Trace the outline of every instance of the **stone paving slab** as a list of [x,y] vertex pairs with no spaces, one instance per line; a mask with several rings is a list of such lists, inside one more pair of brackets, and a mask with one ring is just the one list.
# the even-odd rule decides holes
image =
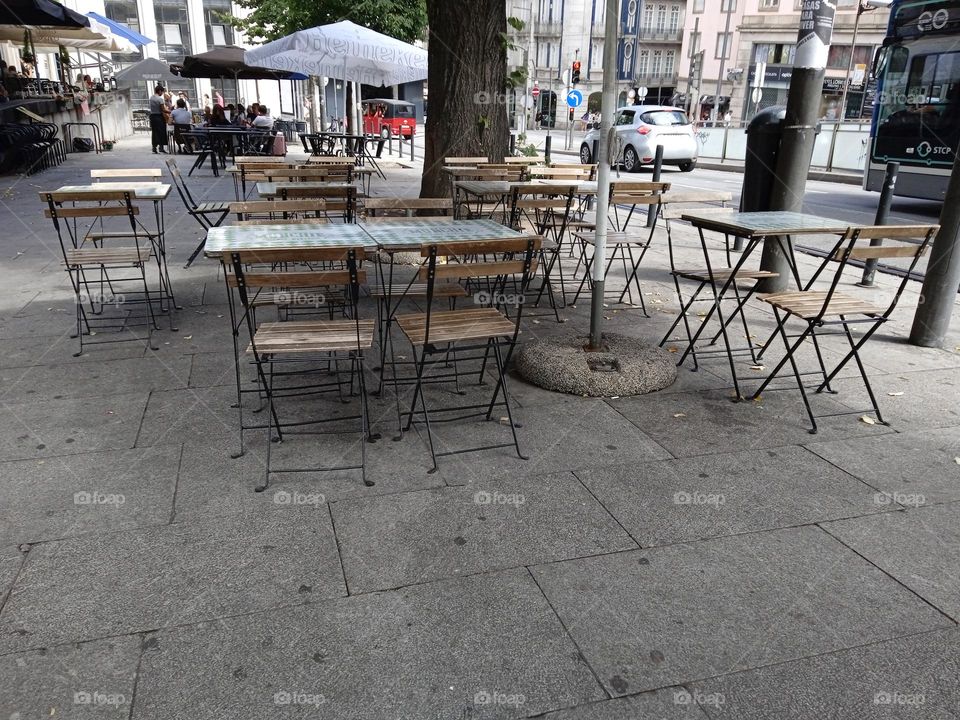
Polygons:
[[181,451],[179,444],[143,449],[113,451],[0,463],[0,482],[4,489],[4,501],[0,508],[0,545],[32,543],[82,534],[135,527],[166,524],[171,518]]
[[926,720],[956,720],[960,705],[960,634],[955,628],[907,637],[730,675],[696,684],[692,687],[693,695],[705,701],[723,700],[706,706],[709,716],[742,720],[807,720],[811,718],[856,718],[884,720],[896,718],[922,718]]
[[[244,457],[235,459],[229,457],[236,449],[236,439],[220,440],[213,444],[191,443],[184,446],[176,499],[176,518],[181,519],[197,519],[286,507],[290,504],[330,502],[341,499],[410,491],[444,486],[440,473],[427,473],[431,466],[428,454],[414,437],[403,443],[392,443],[387,436],[368,446],[368,478],[376,482],[372,488],[362,483],[359,471],[290,473],[273,474],[269,490],[261,493],[253,492],[263,479],[265,450],[262,437],[249,442]],[[322,439],[299,438],[297,442],[273,446],[275,467],[322,467],[332,465],[331,449],[340,455],[348,451],[350,463],[359,460],[356,436],[337,435]]]
[[[485,482],[492,478],[540,475],[592,466],[647,462],[666,458],[670,455],[646,434],[600,399],[587,399],[568,396],[559,401],[520,408],[515,412],[514,420],[523,426],[517,429],[522,452],[530,459],[525,461],[518,458],[513,446],[439,458],[440,470],[448,484],[461,484],[478,481]],[[437,452],[501,443],[512,443],[512,435],[508,424],[499,420],[507,415],[502,408],[494,413],[495,422],[468,420],[432,424]]]
[[883,511],[888,506],[876,503],[875,490],[802,448],[784,447],[773,450],[754,450],[664,461],[636,466],[620,466],[577,471],[577,476],[643,547],[792,526]]
[[121,450],[133,447],[147,401],[147,393],[129,393],[102,397],[78,399],[62,399],[14,404],[3,402],[3,409],[8,420],[0,430],[0,456],[6,460],[40,458],[104,450]]
[[[931,428],[960,426],[960,374],[954,368],[933,371],[889,374],[871,377],[871,383],[885,420],[898,429],[909,430],[920,428]],[[838,382],[838,387],[846,400],[849,396],[856,407],[869,407],[869,401],[860,380],[847,379]],[[904,393],[892,396],[889,393]]]
[[960,524],[957,520],[960,507],[956,502],[927,507],[914,508],[873,517],[852,518],[824,524],[826,530],[955,620],[960,621]]
[[905,496],[922,495],[923,502],[910,504],[928,504],[960,500],[960,452],[960,426],[939,429],[909,432],[880,436],[875,438],[811,443],[807,448],[831,463],[890,496],[895,503],[894,494],[901,494]]
[[644,720],[648,719],[665,720],[681,719],[686,720],[705,720],[709,717],[693,699],[690,693],[682,687],[676,687],[620,698],[616,698],[549,713],[543,716],[543,720]]
[[258,614],[157,633],[149,640],[140,668],[134,719],[163,718],[170,720],[313,717],[434,719],[523,717],[606,697],[526,570],[514,570]]
[[24,558],[24,554],[19,550],[17,546],[5,546],[0,549],[0,608],[2,608],[9,592],[23,564]]
[[67,718],[81,720],[125,719],[129,717],[134,697],[137,665],[140,654],[140,639],[137,635],[74,645],[63,645],[19,654],[0,656],[0,717],[22,720],[33,718]]
[[230,407],[236,401],[236,388],[229,385],[210,388],[193,388],[154,392],[150,394],[137,440],[137,446],[144,447],[160,444],[196,442],[207,440],[218,445],[235,444],[239,429],[237,410]]
[[111,360],[105,359],[96,363],[59,364],[64,358],[50,358],[55,363],[0,371],[0,400],[10,403],[68,398],[101,397],[116,394],[185,388],[189,379],[190,358],[162,359],[151,353],[139,358]]
[[612,695],[623,695],[653,689],[951,625],[947,618],[818,528],[808,527],[732,537],[532,567],[532,573],[590,665]]
[[[732,390],[623,398],[609,401],[612,406],[675,456],[679,457],[800,444],[811,441],[810,422],[798,392],[773,392],[756,401],[734,402]],[[881,425],[867,425],[857,420],[856,414],[819,419],[819,437],[840,438],[866,437],[892,433],[891,429]],[[844,412],[850,409],[826,396],[815,398],[815,413]]]
[[259,515],[224,518],[215,523],[179,523],[163,527],[87,536],[34,546],[0,617],[0,653],[50,644],[100,638],[287,606],[346,594],[327,508],[312,506]]
[[331,507],[349,591],[363,592],[431,581],[442,578],[637,548],[637,546],[608,513],[570,473],[534,477],[525,481],[493,480],[464,487],[413,492],[337,502]]
[[72,357],[79,348],[78,340],[69,338],[72,330],[56,335],[30,335],[23,337],[8,338],[2,337],[2,329],[0,329],[0,337],[3,341],[4,352],[0,357],[0,369],[22,368],[53,363],[68,363],[71,368],[76,365],[134,358],[143,358],[147,349],[145,343],[119,343],[90,350],[78,357]]

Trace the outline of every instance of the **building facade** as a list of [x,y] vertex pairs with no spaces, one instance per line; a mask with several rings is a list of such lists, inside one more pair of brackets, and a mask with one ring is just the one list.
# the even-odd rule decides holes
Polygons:
[[[587,104],[579,112],[599,111],[602,86],[606,3],[602,0],[507,0],[507,15],[522,19],[527,26],[516,42],[520,50],[512,59],[514,65],[522,65],[524,56],[530,58],[531,76],[539,91],[537,111],[551,114],[552,105],[566,88],[564,71],[572,71],[574,62],[580,62],[580,81],[576,88],[583,92]],[[620,0],[617,48],[617,77],[621,104],[626,103],[630,90],[645,96],[647,102],[668,102],[676,92],[685,14],[686,0]]]
[[[700,120],[723,119],[728,112],[734,122],[749,120],[757,111],[769,106],[785,104],[791,78],[802,0],[690,0],[684,28],[679,81],[681,101],[693,117]],[[875,51],[883,42],[890,10],[884,9],[860,12],[855,48],[853,35],[860,5],[859,0],[838,0],[838,9],[820,105],[820,117],[825,120],[868,118],[872,101],[869,71]],[[850,75],[844,112],[840,108],[849,69]]]

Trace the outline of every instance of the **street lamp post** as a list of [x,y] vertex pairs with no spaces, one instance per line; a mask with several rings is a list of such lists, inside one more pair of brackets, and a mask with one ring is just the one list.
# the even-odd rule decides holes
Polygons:
[[734,0],[727,0],[725,28],[723,38],[723,48],[721,54],[715,95],[713,109],[711,115],[714,126],[719,118],[719,107],[722,90],[722,83],[726,57],[728,52],[732,52],[731,48],[730,33],[731,18]]
[[872,10],[883,8],[889,8],[891,4],[891,0],[860,0],[858,4],[853,32],[850,55],[843,88],[840,106],[840,115],[839,120],[841,121],[845,118],[846,110],[846,102],[854,61],[854,57],[859,30],[860,19],[863,13]]

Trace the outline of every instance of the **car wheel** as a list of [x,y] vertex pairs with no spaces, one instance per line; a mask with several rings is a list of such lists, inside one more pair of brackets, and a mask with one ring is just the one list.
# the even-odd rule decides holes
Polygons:
[[694,159],[693,161],[686,161],[679,163],[679,169],[683,172],[690,172],[696,168],[697,163]]
[[591,150],[589,146],[585,143],[583,143],[580,148],[580,162],[583,164],[591,164]]
[[623,156],[623,166],[626,172],[638,172],[641,164],[638,156],[635,150],[632,146],[628,146],[624,149]]
[[389,128],[385,127],[383,127],[380,132],[380,136],[381,138],[386,140],[390,138],[390,132]]

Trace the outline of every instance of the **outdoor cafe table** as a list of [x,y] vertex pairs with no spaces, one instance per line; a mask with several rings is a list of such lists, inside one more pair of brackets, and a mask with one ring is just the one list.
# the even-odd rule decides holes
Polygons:
[[166,259],[165,234],[165,223],[163,204],[173,190],[169,183],[149,182],[120,182],[114,181],[80,185],[68,185],[60,187],[56,192],[77,194],[110,191],[129,191],[133,193],[133,199],[153,202],[156,230],[155,232],[144,227],[144,231],[150,239],[155,248],[159,268],[162,293],[161,300],[167,299],[176,307]]
[[[705,275],[713,297],[713,307],[692,336],[678,363],[681,364],[690,353],[694,352],[696,343],[706,327],[711,316],[716,313],[731,371],[737,398],[742,397],[733,357],[735,350],[731,345],[727,330],[730,320],[725,320],[720,305],[726,294],[733,285],[737,275],[765,239],[777,239],[789,265],[793,280],[800,290],[802,285],[794,252],[793,237],[799,235],[843,235],[850,223],[820,216],[784,211],[740,212],[720,214],[709,214],[693,211],[681,214],[681,219],[687,221],[698,230],[704,261]],[[744,250],[730,267],[713,267],[705,231],[721,232],[726,237],[729,259],[729,238],[743,238],[746,242]],[[738,308],[734,311],[746,323],[743,307],[751,295],[751,290],[742,299],[737,295]],[[751,339],[747,330],[747,343]],[[687,309],[681,306],[681,314]]]

